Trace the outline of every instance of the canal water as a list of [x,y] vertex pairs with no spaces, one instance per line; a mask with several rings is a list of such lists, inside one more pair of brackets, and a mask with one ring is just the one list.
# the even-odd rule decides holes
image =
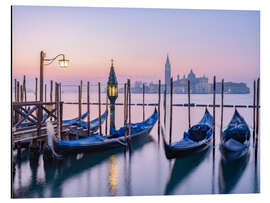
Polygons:
[[[80,197],[103,196],[166,195],[199,194],[240,193],[260,193],[260,174],[259,159],[255,163],[253,146],[251,144],[249,156],[232,166],[224,164],[221,159],[219,148],[220,124],[220,108],[216,108],[216,146],[214,154],[212,147],[200,156],[192,156],[182,159],[176,159],[168,160],[165,155],[162,140],[158,138],[157,123],[146,140],[142,142],[132,146],[132,150],[125,152],[121,149],[99,153],[92,153],[78,154],[67,156],[64,161],[51,164],[45,164],[41,153],[38,162],[32,164],[28,159],[28,150],[22,151],[22,160],[16,163],[16,172],[12,186],[14,193],[14,197],[20,198],[41,197]],[[183,137],[183,133],[188,130],[188,108],[175,106],[173,110],[172,141],[178,141]],[[224,104],[232,104],[253,105],[253,95],[238,95],[225,95]],[[63,118],[68,119],[78,116],[78,105],[65,104]],[[196,124],[204,114],[205,107],[191,107],[191,125]],[[211,104],[213,99],[212,95],[191,95],[191,103],[202,104]],[[252,122],[253,115],[252,108],[237,108],[248,124],[252,135]],[[143,121],[142,106],[132,106],[132,122]],[[121,127],[123,123],[123,106],[116,106],[116,127]],[[163,127],[165,119],[167,127],[169,124],[169,94],[167,100],[167,118],[164,119],[163,95],[161,102],[161,123]],[[224,130],[232,117],[235,108],[224,108]],[[76,93],[63,93],[62,100],[76,102],[78,97]],[[173,103],[188,103],[187,95],[173,95]],[[145,103],[157,103],[159,97],[155,94],[145,94]],[[91,120],[98,116],[98,105],[90,105]],[[132,103],[142,103],[142,94],[132,94]],[[145,106],[145,118],[152,114],[155,106]],[[97,102],[97,93],[91,93],[91,102]],[[123,103],[123,96],[121,93],[117,99],[118,103]],[[220,104],[221,97],[217,94],[215,103]],[[106,95],[102,93],[102,102],[106,101]],[[168,126],[165,131],[168,140],[169,131]],[[82,101],[86,101],[86,94],[84,93]],[[83,105],[83,112],[86,111],[86,105]],[[212,107],[207,108],[212,114]],[[105,110],[104,104],[101,112]],[[103,124],[103,133],[105,128]]]

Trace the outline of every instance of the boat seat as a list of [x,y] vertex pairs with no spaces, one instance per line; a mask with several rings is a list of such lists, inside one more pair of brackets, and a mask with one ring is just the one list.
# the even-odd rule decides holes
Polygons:
[[205,139],[206,136],[208,131],[211,128],[208,125],[204,124],[198,124],[193,126],[189,129],[188,134],[189,132],[189,138],[192,140],[197,142],[202,140]]

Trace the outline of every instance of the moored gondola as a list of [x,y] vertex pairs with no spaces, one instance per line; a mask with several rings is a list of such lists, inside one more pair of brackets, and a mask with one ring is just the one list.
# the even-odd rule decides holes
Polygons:
[[204,115],[200,122],[197,124],[192,126],[188,131],[189,132],[184,132],[184,138],[181,140],[175,143],[169,144],[166,142],[164,133],[162,128],[162,136],[165,150],[166,156],[169,159],[179,157],[186,156],[206,150],[210,145],[212,136],[212,128],[213,118],[212,116],[206,108]]
[[236,109],[235,110],[234,114],[228,126],[224,132],[222,134],[220,140],[221,138],[220,150],[222,154],[222,158],[227,161],[231,161],[239,159],[248,154],[249,150],[250,142],[250,131],[248,126],[246,122]]
[[[115,132],[119,134],[116,136],[105,136],[97,134],[89,136],[89,137],[72,140],[59,140],[54,136],[48,136],[48,139],[53,138],[54,147],[56,152],[60,154],[75,152],[75,153],[82,152],[86,152],[102,151],[126,146],[125,129],[128,129],[128,125],[126,125]],[[131,125],[131,134],[128,138],[129,142],[134,142],[144,137],[149,135],[150,132],[157,120],[157,111],[155,110],[153,114],[145,121]],[[50,134],[48,131],[48,135]]]

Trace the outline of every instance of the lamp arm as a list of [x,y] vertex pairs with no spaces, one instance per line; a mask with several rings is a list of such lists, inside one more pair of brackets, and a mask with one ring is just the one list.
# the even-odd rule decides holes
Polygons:
[[51,59],[44,59],[44,61],[49,61],[49,63],[43,65],[49,65],[55,61],[57,57],[58,59],[59,56],[63,56],[63,59],[65,59],[65,55],[64,54],[60,54]]

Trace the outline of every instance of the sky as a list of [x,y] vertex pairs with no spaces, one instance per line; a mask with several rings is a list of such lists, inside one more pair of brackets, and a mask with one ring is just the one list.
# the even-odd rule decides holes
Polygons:
[[68,69],[60,69],[57,62],[45,67],[45,79],[75,82],[80,80],[101,81],[107,81],[110,68],[111,59],[114,59],[114,66],[119,81],[129,78],[133,80],[142,80],[146,82],[159,80],[164,81],[164,73],[167,53],[171,61],[172,76],[176,79],[178,73],[181,78],[189,73],[190,69],[198,76],[208,76],[210,81],[215,74],[218,80],[233,81],[237,82],[241,81],[250,83],[259,76],[260,62],[260,11],[195,10],[168,9],[105,8],[72,7],[14,6],[12,10],[12,73],[14,78],[22,79],[25,74],[27,78],[39,77],[40,50],[45,51],[48,59],[62,53],[71,61]]

